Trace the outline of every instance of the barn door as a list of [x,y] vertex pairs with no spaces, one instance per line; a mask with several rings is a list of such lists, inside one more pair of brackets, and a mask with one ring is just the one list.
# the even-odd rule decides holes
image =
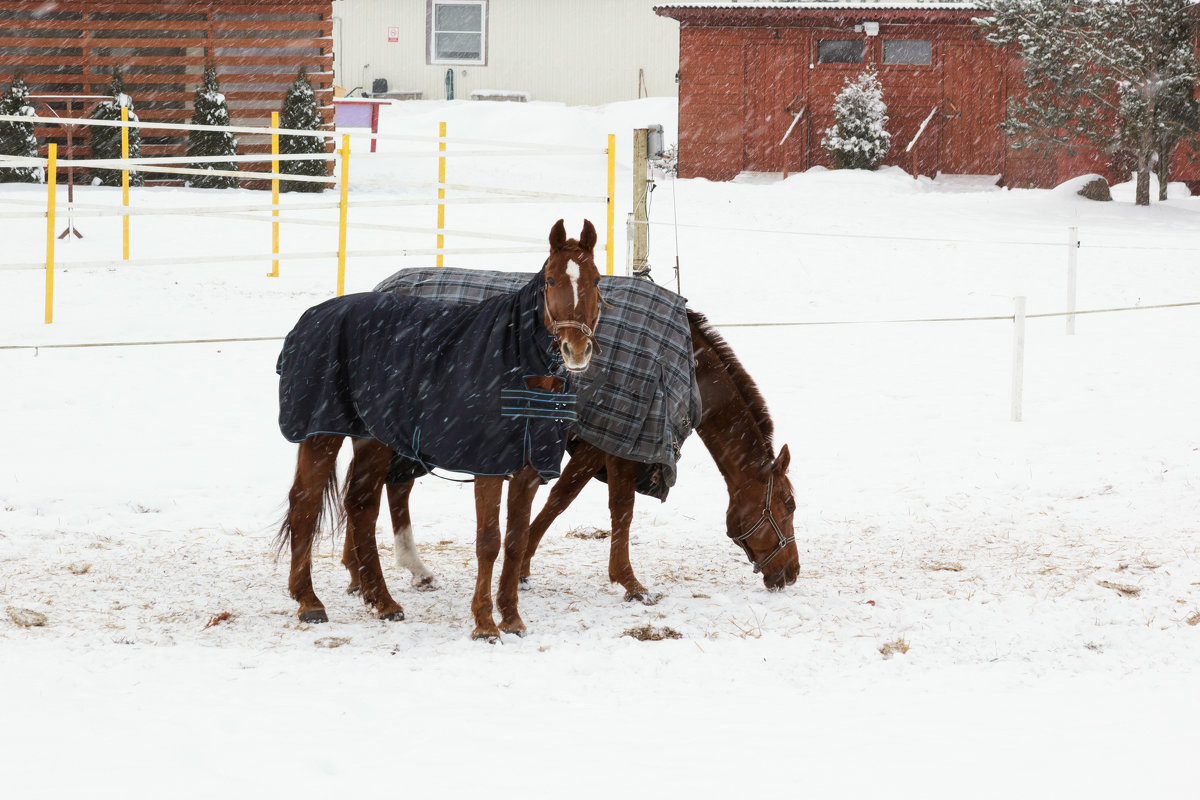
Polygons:
[[800,60],[799,48],[777,44],[749,44],[744,47],[745,95],[743,105],[743,170],[750,171],[781,172],[784,167],[784,149],[779,144],[794,119],[785,109],[799,91],[795,78]]
[[991,46],[947,45],[944,50],[943,125],[941,171],[958,174],[997,174],[1003,172],[1003,134],[999,128],[1004,112],[1003,70],[997,52]]

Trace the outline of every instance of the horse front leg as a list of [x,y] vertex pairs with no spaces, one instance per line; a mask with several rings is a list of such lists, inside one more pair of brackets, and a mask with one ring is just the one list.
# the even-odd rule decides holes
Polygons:
[[406,569],[412,574],[412,585],[419,590],[426,591],[437,589],[437,584],[434,574],[422,561],[416,548],[409,506],[409,500],[415,481],[409,481],[402,483],[387,483],[387,493],[394,537],[394,554],[397,568]]
[[531,561],[541,540],[551,524],[578,496],[582,490],[605,464],[605,453],[597,447],[581,440],[560,476],[551,487],[546,504],[531,524],[521,571],[521,581],[526,584],[531,571]]
[[381,619],[392,621],[402,620],[404,616],[403,608],[389,595],[383,575],[376,540],[376,527],[381,497],[392,453],[391,449],[377,440],[358,439],[354,441],[354,456],[347,475],[345,503],[347,522],[344,560],[352,575],[352,584],[360,585],[364,601],[376,609]]
[[606,459],[612,532],[610,543],[609,578],[611,582],[620,583],[625,590],[625,602],[638,601],[646,605],[654,605],[663,595],[649,592],[638,580],[631,565],[629,555],[630,531],[634,507],[638,464],[632,461],[609,455]]
[[529,530],[532,502],[541,482],[539,473],[532,467],[528,465],[511,477],[508,493],[508,510],[504,549],[504,560],[498,588],[498,604],[501,614],[500,630],[504,632],[525,635],[526,628],[518,612],[519,594],[518,589],[520,573],[524,559]]
[[477,532],[476,536],[477,578],[472,603],[472,612],[475,624],[472,639],[498,642],[500,632],[495,623],[492,614],[491,583],[494,563],[500,552],[500,535],[499,512],[504,478],[491,476],[477,476],[474,483]]
[[315,532],[325,496],[331,492],[336,494],[335,460],[344,437],[324,434],[309,437],[299,444],[296,471],[292,488],[289,493],[289,508],[281,535],[290,544],[291,560],[288,585],[289,595],[299,603],[298,616],[302,622],[323,623],[328,621],[326,610],[313,589],[311,569],[311,557]]

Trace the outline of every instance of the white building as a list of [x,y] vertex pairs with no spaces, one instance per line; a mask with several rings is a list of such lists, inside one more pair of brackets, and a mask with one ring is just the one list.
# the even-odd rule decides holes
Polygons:
[[333,0],[335,69],[335,83],[348,92],[358,86],[370,93],[375,80],[385,79],[390,93],[419,93],[423,99],[446,99],[451,88],[455,99],[501,94],[523,99],[563,102],[574,105],[593,105],[648,96],[674,96],[677,92],[679,23],[653,14],[653,0]]

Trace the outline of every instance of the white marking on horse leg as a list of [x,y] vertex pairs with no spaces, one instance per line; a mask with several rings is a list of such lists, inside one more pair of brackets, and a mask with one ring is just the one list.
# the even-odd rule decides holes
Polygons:
[[396,563],[398,568],[409,570],[413,577],[413,584],[431,584],[434,577],[432,572],[422,561],[415,546],[412,525],[407,525],[395,533],[394,540],[394,550]]

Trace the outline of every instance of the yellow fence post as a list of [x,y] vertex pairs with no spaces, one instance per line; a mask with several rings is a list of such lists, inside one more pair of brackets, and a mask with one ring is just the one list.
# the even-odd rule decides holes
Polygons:
[[439,200],[437,214],[437,244],[436,267],[444,267],[444,256],[442,252],[444,245],[445,206],[444,201],[445,195],[446,163],[445,159],[446,145],[446,123],[442,121],[439,125],[438,193]]
[[[123,260],[129,260],[129,240],[130,234],[129,217],[126,212],[123,216]],[[129,170],[127,165],[122,171],[122,203],[127,212],[129,204]],[[121,129],[121,157],[126,161],[129,157],[129,129],[124,124]],[[129,108],[122,105],[121,112],[121,121],[126,124],[129,120]]]
[[[272,271],[267,275],[271,277],[279,277],[279,261],[277,257],[279,252],[279,199],[280,183],[278,177],[280,165],[279,160],[272,160],[271,165],[273,176],[271,183],[272,199],[272,254],[276,257],[272,261]],[[279,137],[278,133],[271,133],[271,152],[274,157],[279,155]],[[279,112],[271,112],[271,128],[279,128]]]
[[57,144],[51,143],[48,147],[47,183],[48,187],[47,214],[46,273],[45,280],[45,324],[51,324],[53,320],[54,257],[56,236],[55,237]]
[[341,154],[340,193],[339,218],[337,296],[344,296],[345,282],[345,269],[347,234],[348,198],[348,177],[350,146],[349,134],[343,134]]
[[614,248],[614,212],[615,190],[615,134],[609,134],[608,139],[607,198],[606,249],[606,275],[613,275]]

